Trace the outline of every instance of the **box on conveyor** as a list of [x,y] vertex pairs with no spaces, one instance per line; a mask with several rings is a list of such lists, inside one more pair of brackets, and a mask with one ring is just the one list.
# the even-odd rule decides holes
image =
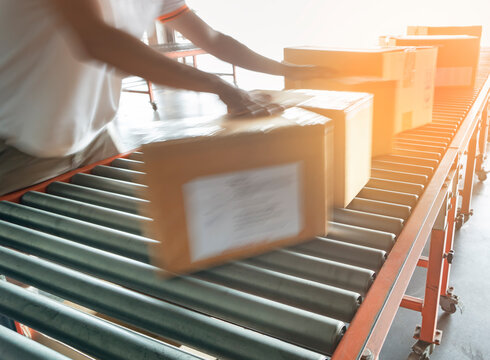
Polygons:
[[326,233],[331,191],[326,175],[329,165],[327,154],[332,153],[327,148],[332,145],[331,120],[309,111],[298,108],[290,108],[280,115],[255,119],[228,119],[224,117],[209,121],[178,134],[174,133],[142,147],[146,189],[145,197],[151,201],[145,212],[154,220],[146,235],[161,241],[152,251],[153,263],[172,274],[189,272],[238,258],[254,255],[277,247],[290,245]]
[[[357,91],[375,93],[374,102],[373,137],[373,156],[384,155],[391,151],[392,136],[402,131],[424,125],[432,120],[432,112],[435,69],[437,50],[431,47],[399,47],[363,49],[348,49],[301,47],[284,49],[284,60],[289,63],[322,65],[329,67],[336,71],[336,77],[363,77],[358,81],[349,81],[326,79],[314,79],[303,81],[286,80],[285,88]],[[391,86],[383,81],[395,81],[395,87]],[[387,95],[395,104],[389,104],[386,100]],[[387,94],[387,90],[390,86],[393,90],[393,94]],[[382,105],[389,107],[383,110]]]
[[463,35],[402,35],[400,36],[381,36],[379,40],[380,45],[389,46],[434,46],[438,48],[437,67],[435,82],[435,87],[470,87],[474,86],[478,65],[480,49],[480,38],[475,36]]
[[482,31],[482,25],[475,25],[471,26],[407,26],[407,35],[466,35],[475,36],[481,39]]
[[317,113],[332,119],[334,128],[334,143],[332,175],[333,179],[333,206],[338,207],[346,207],[366,184],[369,180],[371,172],[371,141],[373,110],[373,95],[365,93],[337,91],[309,90],[288,90],[286,91],[262,91],[262,93],[269,94],[274,102],[287,106],[294,105]]

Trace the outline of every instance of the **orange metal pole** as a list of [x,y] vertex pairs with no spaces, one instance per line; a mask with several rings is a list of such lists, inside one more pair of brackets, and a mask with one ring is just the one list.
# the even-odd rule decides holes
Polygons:
[[404,296],[400,304],[400,307],[415,311],[422,312],[423,308],[423,299],[422,299],[408,295],[404,295]]
[[428,266],[428,257],[424,256],[423,257],[422,255],[418,261],[417,265],[418,267],[422,267],[427,268]]
[[[456,210],[457,200],[457,194],[453,194],[450,204],[451,204],[451,208],[448,213],[448,222],[446,234],[445,254],[450,254],[453,248],[454,235],[455,223]],[[441,288],[440,295],[446,295],[449,284],[450,270],[452,259],[445,257],[443,265],[443,270]]]
[[427,276],[426,287],[422,312],[422,324],[419,339],[422,341],[429,343],[439,343],[436,339],[436,333],[437,319],[439,304],[439,300],[442,278],[444,255],[446,239],[446,230],[433,229],[431,235],[429,255],[429,264],[427,272]]
[[467,221],[470,215],[470,210],[472,193],[473,189],[473,183],[475,167],[475,163],[479,129],[477,127],[472,135],[468,148],[464,185],[462,196],[462,200],[461,213],[464,217],[464,221]]

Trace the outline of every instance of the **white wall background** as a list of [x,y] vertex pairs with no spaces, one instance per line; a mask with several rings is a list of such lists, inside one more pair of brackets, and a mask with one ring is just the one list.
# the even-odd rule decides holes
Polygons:
[[[384,34],[404,34],[407,25],[484,25],[482,44],[490,46],[490,0],[324,0],[187,0],[188,5],[193,9],[212,26],[236,38],[260,53],[278,60],[282,60],[282,50],[285,46],[300,45],[323,45],[348,47],[364,47],[376,44],[378,36]],[[239,79],[243,79],[243,73]]]

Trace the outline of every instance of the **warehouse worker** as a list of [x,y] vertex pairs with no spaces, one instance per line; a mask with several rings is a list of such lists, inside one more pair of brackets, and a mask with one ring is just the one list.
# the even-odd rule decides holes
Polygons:
[[217,94],[226,105],[231,115],[255,114],[262,115],[282,110],[277,106],[254,101],[248,94],[216,76],[172,60],[155,51],[138,40],[155,19],[160,19],[201,48],[221,59],[247,69],[298,79],[304,79],[321,76],[327,70],[318,67],[283,64],[261,56],[232,38],[213,29],[188,8],[184,0],[0,0],[0,195],[37,183],[89,163],[114,155],[118,152],[107,131],[107,126],[115,117],[120,97],[122,73],[136,75],[156,83],[176,88]]

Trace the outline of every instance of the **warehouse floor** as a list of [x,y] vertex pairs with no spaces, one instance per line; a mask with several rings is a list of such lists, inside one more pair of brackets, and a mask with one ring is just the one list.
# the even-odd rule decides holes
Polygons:
[[[487,306],[490,301],[490,278],[487,274],[490,263],[490,179],[485,183],[475,182],[473,203],[474,215],[456,234],[455,245],[455,258],[452,268],[450,285],[455,287],[455,294],[460,297],[463,306],[454,314],[450,315],[440,311],[439,328],[443,330],[442,345],[436,348],[430,359],[486,360],[490,358],[490,313]],[[124,139],[123,150],[133,149],[149,134],[154,134],[156,129],[167,131],[165,127],[161,128],[162,120],[168,123],[179,118],[211,116],[225,113],[226,109],[216,96],[208,94],[199,94],[191,92],[177,92],[172,90],[157,88],[155,94],[159,110],[154,112],[149,104],[147,95],[123,93],[120,114],[122,133]],[[410,353],[410,349],[415,341],[412,337],[416,325],[420,324],[421,318],[419,314],[405,309],[399,309],[380,356],[380,360],[405,360]],[[414,296],[423,297],[424,291],[425,269],[417,269],[407,292]],[[487,169],[490,169],[490,161],[487,161]],[[139,122],[134,122],[135,117]]]

